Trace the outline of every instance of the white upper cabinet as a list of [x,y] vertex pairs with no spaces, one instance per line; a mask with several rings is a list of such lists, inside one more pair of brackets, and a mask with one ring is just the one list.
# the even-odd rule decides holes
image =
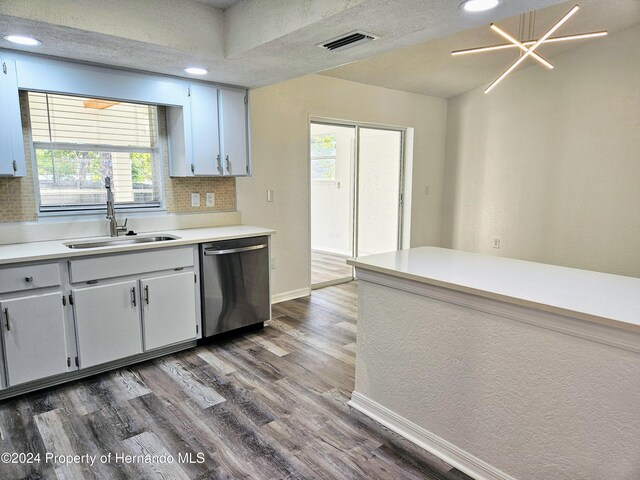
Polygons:
[[12,52],[3,52],[0,61],[0,104],[2,111],[0,118],[0,176],[24,176],[26,168],[25,152],[23,140],[19,96],[19,90],[47,91],[65,94],[147,103],[166,107],[170,165],[170,177],[216,176],[246,176],[251,174],[248,119],[248,94],[247,89],[217,86],[213,84],[139,73],[28,56]]
[[193,143],[192,147],[193,163],[193,175],[198,176],[212,176],[222,174],[220,162],[220,149],[218,115],[218,89],[214,86],[202,84],[192,84],[191,89],[191,123]]
[[2,115],[0,115],[0,176],[13,176],[20,177],[25,175],[25,154],[23,141],[18,89],[18,84],[16,74],[15,62],[11,60],[0,58],[0,105],[2,109]]
[[184,107],[167,107],[170,159],[170,175],[175,177],[204,176],[250,176],[250,167],[248,123],[247,91],[241,89],[219,88],[212,84],[194,83],[190,86],[189,104]]
[[239,176],[249,175],[249,156],[247,126],[247,93],[244,91],[219,89],[219,106],[221,153],[224,175]]

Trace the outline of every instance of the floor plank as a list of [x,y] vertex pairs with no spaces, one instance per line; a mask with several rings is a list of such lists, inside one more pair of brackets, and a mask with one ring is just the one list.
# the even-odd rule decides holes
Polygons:
[[320,284],[326,282],[340,279],[352,276],[352,267],[346,264],[346,260],[351,257],[318,250],[311,250],[311,281],[312,285]]
[[[90,469],[81,464],[0,464],[0,479],[52,478],[149,479],[383,479],[468,480],[465,475],[347,406],[354,385],[356,330],[356,281],[315,291],[308,297],[273,305],[273,319],[262,329],[224,338],[179,353],[0,403],[0,444],[3,451],[78,454],[173,455],[175,462],[100,464]],[[178,462],[178,458],[191,458],[191,462]]]
[[236,367],[226,362],[218,356],[212,351],[208,349],[204,348],[199,348],[196,354],[198,356],[204,360],[209,364],[225,374],[231,373],[237,370]]
[[[78,448],[78,445],[72,445],[72,441],[65,430],[59,410],[51,410],[51,411],[36,415],[34,419],[46,450],[49,453],[58,456],[74,455]],[[56,462],[54,469],[57,478],[74,479],[82,480],[86,478],[95,478],[88,464],[80,462],[79,463],[62,461]]]
[[225,401],[225,398],[220,395],[213,389],[206,385],[190,371],[186,368],[174,358],[166,357],[159,361],[159,365],[162,370],[173,378],[173,380],[181,386],[184,392],[202,408],[207,408],[218,404]]
[[[127,439],[123,442],[123,446],[128,450],[131,455],[136,456],[152,455],[160,458],[164,455],[166,458],[170,453],[166,447],[151,433],[145,432],[138,435]],[[133,463],[135,469],[139,468],[141,477],[148,476],[152,478],[159,478],[175,480],[188,480],[190,478],[182,468],[176,463],[172,463],[161,461],[151,464],[143,464]]]

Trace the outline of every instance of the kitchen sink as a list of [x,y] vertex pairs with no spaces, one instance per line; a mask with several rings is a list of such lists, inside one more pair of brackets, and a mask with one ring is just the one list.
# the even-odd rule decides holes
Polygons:
[[114,246],[129,245],[160,242],[180,239],[180,237],[168,234],[156,234],[158,235],[146,236],[126,236],[115,238],[92,241],[85,241],[73,243],[67,243],[63,244],[68,248],[73,249],[83,249],[103,247]]

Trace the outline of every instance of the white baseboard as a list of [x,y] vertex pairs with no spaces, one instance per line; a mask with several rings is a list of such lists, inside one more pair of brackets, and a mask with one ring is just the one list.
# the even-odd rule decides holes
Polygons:
[[363,395],[354,391],[348,404],[351,407],[367,416],[441,459],[445,462],[477,480],[515,480],[514,478],[432,433],[427,430]]
[[309,287],[298,289],[272,295],[272,304],[279,303],[285,301],[303,297],[310,295],[310,288]]

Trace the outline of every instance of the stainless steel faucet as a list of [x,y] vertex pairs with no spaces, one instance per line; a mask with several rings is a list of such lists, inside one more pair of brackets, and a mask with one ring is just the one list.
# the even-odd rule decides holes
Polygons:
[[107,208],[107,214],[106,218],[110,221],[110,237],[116,237],[122,232],[126,232],[128,219],[125,219],[124,225],[118,225],[115,212],[114,205],[114,198],[113,193],[111,187],[111,178],[107,176],[104,180],[105,180],[105,187],[107,191],[107,200],[106,204]]

